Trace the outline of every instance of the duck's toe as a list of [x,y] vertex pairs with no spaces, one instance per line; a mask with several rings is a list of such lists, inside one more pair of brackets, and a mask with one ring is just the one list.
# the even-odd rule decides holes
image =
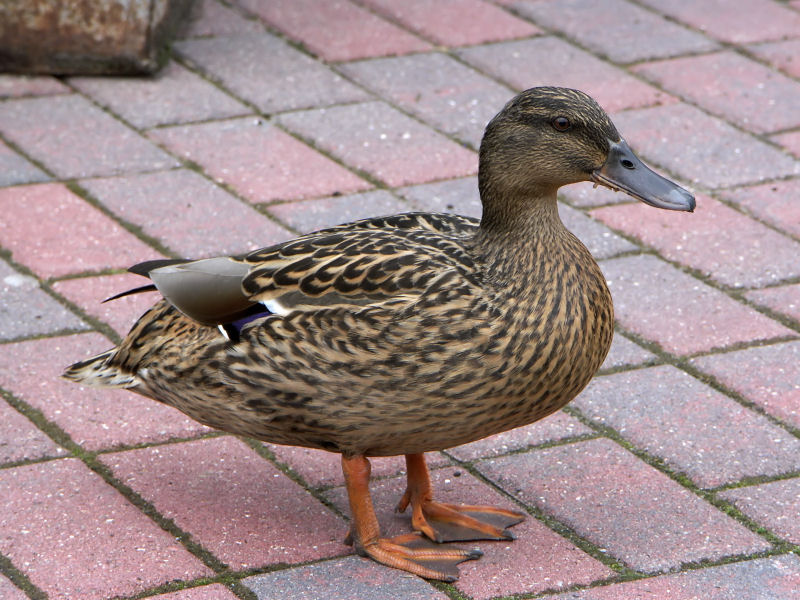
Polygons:
[[488,506],[447,504],[430,500],[422,503],[412,514],[412,527],[436,542],[444,542],[486,540],[512,540],[516,538],[507,528],[517,524],[525,519],[524,513]]

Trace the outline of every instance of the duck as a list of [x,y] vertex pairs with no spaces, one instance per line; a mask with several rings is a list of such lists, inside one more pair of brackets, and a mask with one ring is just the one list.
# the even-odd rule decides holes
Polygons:
[[[155,292],[161,295],[117,347],[67,367],[63,377],[82,384],[126,389],[166,404],[209,427],[271,443],[319,449],[340,454],[352,518],[347,540],[360,555],[431,580],[455,581],[461,561],[477,559],[482,552],[448,543],[453,541],[514,539],[509,528],[525,519],[525,513],[502,508],[436,502],[424,454],[471,442],[537,421],[563,407],[587,385],[610,349],[614,326],[613,302],[601,270],[585,246],[562,224],[557,211],[557,192],[563,185],[587,181],[622,192],[656,208],[692,212],[696,203],[691,193],[647,167],[633,152],[599,104],[583,91],[556,87],[534,87],[517,95],[488,123],[479,148],[478,184],[483,210],[481,220],[452,214],[414,212],[365,219],[332,227],[245,254],[195,260],[169,259],[147,261],[129,268],[151,282],[120,294]],[[407,483],[397,509],[411,508],[411,532],[391,538],[382,537],[369,492],[371,458],[404,455]]]

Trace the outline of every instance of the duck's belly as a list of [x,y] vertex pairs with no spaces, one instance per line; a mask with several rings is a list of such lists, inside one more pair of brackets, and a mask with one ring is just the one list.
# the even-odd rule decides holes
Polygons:
[[176,373],[173,366],[160,372],[155,365],[149,368],[147,389],[137,391],[173,406],[202,423],[218,429],[274,443],[318,448],[353,455],[386,456],[437,450],[463,444],[536,421],[561,408],[578,394],[600,365],[610,345],[612,326],[609,317],[584,323],[582,328],[550,331],[545,344],[528,337],[488,339],[465,350],[455,352],[452,344],[442,344],[441,350],[423,358],[418,352],[398,353],[369,364],[362,355],[349,362],[339,355],[335,362],[318,355],[314,365],[307,359],[276,352],[268,356],[241,356],[235,360],[207,353],[212,359]]

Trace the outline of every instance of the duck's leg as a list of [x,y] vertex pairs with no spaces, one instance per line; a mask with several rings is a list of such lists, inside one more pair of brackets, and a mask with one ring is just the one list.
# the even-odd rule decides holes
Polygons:
[[482,554],[479,550],[467,550],[434,544],[415,533],[399,536],[389,539],[380,537],[379,525],[375,515],[369,489],[369,483],[371,467],[365,456],[342,457],[342,464],[353,520],[349,539],[353,542],[357,552],[388,566],[404,570],[425,578],[451,582],[458,578],[457,564],[466,560],[479,558]]
[[524,513],[488,506],[463,505],[440,503],[433,500],[433,494],[428,469],[423,454],[410,454],[406,456],[407,472],[407,488],[397,507],[397,512],[403,512],[410,504],[412,508],[412,527],[437,542],[477,540],[511,540],[515,537],[506,528],[521,522],[525,517]]

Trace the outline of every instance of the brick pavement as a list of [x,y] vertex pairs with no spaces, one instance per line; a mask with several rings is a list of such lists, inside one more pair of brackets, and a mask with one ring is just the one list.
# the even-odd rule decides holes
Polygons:
[[[165,68],[154,80],[0,76],[0,595],[4,598],[156,598],[164,600],[344,599],[487,600],[492,598],[774,600],[800,599],[800,439],[800,60],[800,2],[776,0],[409,0],[230,0],[205,0]],[[606,190],[578,184],[562,191],[561,216],[599,259],[615,298],[619,332],[602,371],[573,405],[543,422],[431,456],[434,479],[444,500],[500,503],[530,512],[514,542],[482,542],[483,559],[462,565],[461,581],[437,586],[357,557],[342,542],[348,515],[337,457],[323,452],[258,444],[213,432],[172,409],[125,392],[85,390],[57,378],[64,365],[116,342],[151,300],[141,296],[101,305],[99,301],[137,281],[123,269],[136,261],[167,256],[239,252],[357,217],[423,209],[480,215],[475,176],[481,127],[516,90],[543,84],[571,85],[589,91],[609,110],[623,135],[644,158],[699,193],[696,214],[660,213]],[[402,459],[375,460],[374,494],[379,517],[389,532],[407,531],[409,517],[391,512],[402,485]]]

